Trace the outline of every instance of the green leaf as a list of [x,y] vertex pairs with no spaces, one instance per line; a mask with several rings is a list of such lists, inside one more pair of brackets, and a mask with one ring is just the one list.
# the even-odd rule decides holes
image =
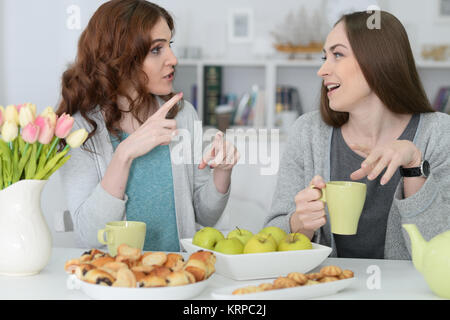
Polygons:
[[32,153],[30,158],[25,168],[25,179],[31,179],[34,177],[36,170],[37,165],[36,160],[37,147],[36,144],[33,144],[32,147]]
[[54,168],[50,170],[50,172],[45,176],[44,180],[48,180],[54,172],[55,172],[71,158],[71,155],[68,155],[60,160]]
[[25,155],[23,155],[18,164],[18,167],[16,171],[15,172],[13,179],[13,183],[14,183],[20,180],[23,171],[25,166],[27,163],[28,159],[29,159],[32,152],[32,148],[28,148],[28,149]]
[[57,154],[52,158],[47,161],[46,165],[42,169],[38,170],[35,176],[34,175],[34,179],[38,180],[42,180],[57,164],[60,160],[62,158],[67,154],[69,150],[66,150]]

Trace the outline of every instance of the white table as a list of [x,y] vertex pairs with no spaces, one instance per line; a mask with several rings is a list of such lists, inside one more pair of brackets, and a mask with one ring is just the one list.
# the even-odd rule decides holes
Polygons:
[[[320,299],[347,299],[351,300],[378,299],[399,299],[416,300],[440,299],[431,292],[421,274],[415,270],[411,261],[329,258],[320,265],[337,265],[343,268],[353,270],[357,279],[351,286],[336,294],[324,297]],[[48,299],[63,300],[79,300],[90,299],[81,290],[69,290],[66,285],[68,276],[64,270],[64,265],[67,260],[78,257],[86,250],[70,248],[53,248],[51,259],[48,265],[38,275],[26,277],[12,277],[0,276],[0,299],[33,299],[44,300]],[[210,284],[203,293],[194,299],[212,300],[211,292],[220,287],[238,284],[245,285],[248,281],[235,281],[214,273]]]

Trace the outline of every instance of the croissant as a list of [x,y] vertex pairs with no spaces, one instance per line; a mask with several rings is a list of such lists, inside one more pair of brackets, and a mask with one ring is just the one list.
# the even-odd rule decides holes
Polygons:
[[80,264],[80,259],[72,259],[70,260],[69,260],[65,263],[64,270],[69,274],[74,274],[77,268]]
[[117,273],[120,269],[124,268],[128,268],[128,265],[124,263],[120,262],[115,262],[115,261],[113,262],[108,262],[103,265],[104,266],[99,267],[100,269],[109,273],[114,277],[117,278]]
[[165,278],[173,271],[171,269],[163,266],[155,266],[149,273],[149,275]]
[[85,275],[90,271],[95,269],[97,268],[89,263],[81,263],[80,265],[76,267],[75,272],[76,277],[81,280],[85,280]]
[[[216,259],[215,254],[209,251],[200,250],[190,255],[188,261],[184,268],[188,271],[194,274],[198,282],[198,278],[195,273],[197,273],[200,278],[204,279],[209,278],[210,275],[215,272],[215,265]],[[202,278],[201,274],[204,269],[205,274]],[[201,270],[193,270],[198,267]],[[201,261],[203,263],[197,263]]]
[[135,261],[140,259],[141,257],[141,250],[138,248],[133,248],[129,246],[126,244],[121,244],[117,249],[117,255],[120,256],[126,257],[130,260]]
[[175,253],[170,253],[168,254],[167,255],[167,259],[165,263],[164,262],[164,266],[169,268],[173,270],[173,271],[177,271],[182,270],[185,263],[183,256],[179,254]]
[[97,258],[91,261],[90,263],[96,267],[100,267],[106,264],[106,263],[115,262],[115,259],[109,256],[103,256],[98,258]]
[[189,272],[195,277],[196,281],[196,282],[201,281],[207,278],[208,274],[208,268],[206,264],[203,261],[195,259],[189,259],[183,269]]
[[163,252],[147,252],[142,256],[141,261],[143,265],[151,266],[154,265],[162,266],[167,260],[167,255]]
[[134,274],[130,269],[126,268],[122,268],[117,271],[117,278],[115,282],[114,282],[112,286],[115,287],[127,287],[131,288],[136,287],[136,282],[137,284],[136,278]]
[[195,282],[195,277],[187,271],[186,270],[182,270],[180,271],[175,271],[168,275],[166,279],[168,286],[177,286],[189,284]]
[[108,286],[111,286],[115,280],[113,276],[106,272],[102,270],[98,269],[92,269],[86,273],[83,280],[92,284],[96,284]]
[[131,270],[134,274],[138,282],[145,277],[150,274],[150,273],[154,268],[154,266],[147,266],[141,265],[143,266],[137,266],[132,268]]
[[161,277],[153,275],[149,275],[143,278],[142,278],[138,285],[140,287],[163,287],[167,286],[167,282],[165,277]]

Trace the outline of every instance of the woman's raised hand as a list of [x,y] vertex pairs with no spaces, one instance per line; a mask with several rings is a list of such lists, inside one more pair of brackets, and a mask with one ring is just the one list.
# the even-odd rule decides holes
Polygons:
[[383,185],[389,182],[392,177],[400,166],[407,168],[420,166],[422,157],[421,151],[410,141],[406,140],[397,140],[392,143],[372,149],[363,145],[351,144],[350,148],[355,151],[359,151],[363,153],[366,159],[361,163],[361,168],[353,172],[350,177],[353,180],[359,180],[367,176],[369,180],[375,180],[385,168],[386,170],[379,182]]
[[232,169],[240,159],[240,155],[236,148],[232,143],[228,141],[223,139],[224,134],[220,131],[216,133],[213,143],[211,147],[205,154],[201,162],[198,167],[200,169],[204,169],[210,162],[210,167],[216,169],[216,170],[231,171]]
[[323,189],[325,185],[324,179],[320,176],[315,176],[311,181],[308,187],[300,191],[295,197],[296,210],[292,215],[290,219],[291,232],[301,232],[311,239],[314,234],[314,231],[318,229],[326,223],[325,204],[320,199],[322,195],[321,191],[318,189]]
[[119,145],[120,148],[127,156],[131,160],[135,159],[149,152],[156,147],[160,145],[168,145],[171,141],[173,137],[177,135],[177,124],[175,119],[166,119],[168,112],[183,98],[183,93],[179,93],[173,97],[164,104],[151,116],[133,133]]

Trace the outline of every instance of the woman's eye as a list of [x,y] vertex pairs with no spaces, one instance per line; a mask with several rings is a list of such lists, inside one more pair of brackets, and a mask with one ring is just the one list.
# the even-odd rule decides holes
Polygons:
[[151,50],[151,53],[156,55],[159,54],[159,53],[162,48],[163,47],[159,46]]
[[334,52],[333,55],[337,58],[344,56],[342,54],[338,52]]

